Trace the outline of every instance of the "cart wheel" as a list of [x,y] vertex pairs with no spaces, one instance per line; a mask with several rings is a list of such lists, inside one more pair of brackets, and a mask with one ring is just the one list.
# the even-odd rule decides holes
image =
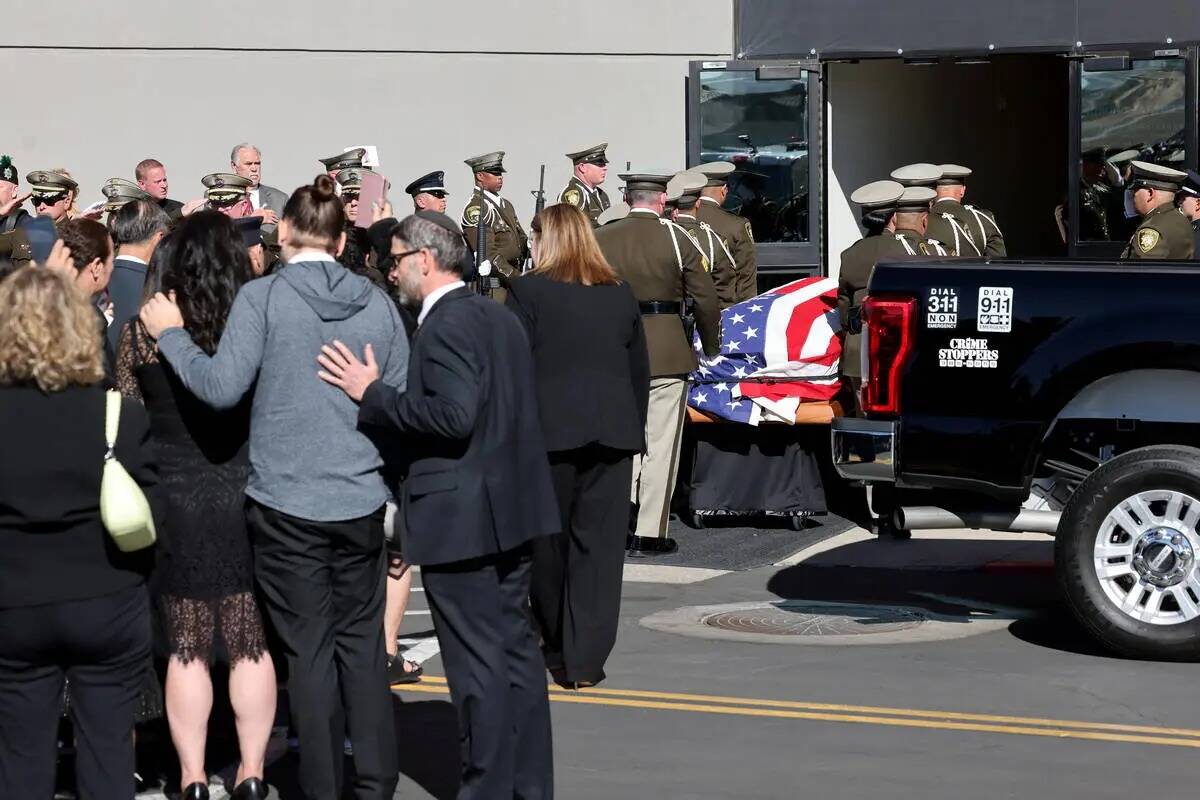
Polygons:
[[881,539],[888,538],[899,540],[904,540],[911,539],[912,535],[911,531],[897,528],[894,524],[891,517],[882,517],[876,519],[873,525],[875,534]]

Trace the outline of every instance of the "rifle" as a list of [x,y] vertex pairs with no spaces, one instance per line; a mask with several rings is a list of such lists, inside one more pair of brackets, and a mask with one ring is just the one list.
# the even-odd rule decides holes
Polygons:
[[486,248],[486,231],[487,201],[481,188],[479,194],[479,209],[480,213],[477,226],[475,251],[476,259],[476,271],[479,294],[491,297],[490,273],[484,276],[482,266],[487,259]]
[[540,165],[539,185],[537,191],[530,191],[535,198],[535,215],[539,213],[544,209],[545,205],[544,179],[545,175],[545,165]]
[[[540,165],[539,184],[538,189],[531,192],[535,199],[535,216],[541,213],[545,206],[544,177],[545,179],[545,165]],[[531,253],[527,252],[525,258],[523,259],[521,272],[523,274],[532,268],[532,258]]]

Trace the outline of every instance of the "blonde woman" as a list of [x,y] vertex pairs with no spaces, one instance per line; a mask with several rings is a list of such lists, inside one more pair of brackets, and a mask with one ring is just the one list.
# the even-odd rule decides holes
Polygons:
[[557,682],[572,689],[596,684],[606,676],[603,669],[616,637],[634,455],[643,450],[649,391],[649,361],[639,306],[629,286],[620,282],[600,250],[587,216],[567,203],[546,208],[533,219],[531,244],[535,270],[512,282],[506,302],[525,325],[533,351],[537,401],[561,516],[562,533],[533,541],[532,607],[541,629],[546,664]]
[[[6,798],[45,798],[54,794],[59,700],[68,677],[72,688],[71,714],[76,730],[78,794],[82,797],[132,797],[135,791],[132,731],[151,643],[149,607],[144,583],[151,553],[121,554],[113,545],[100,519],[99,500],[102,465],[106,457],[104,372],[100,330],[88,300],[59,273],[28,265],[0,281],[0,307],[17,310],[0,316],[0,442],[0,534],[0,724],[0,768]],[[157,476],[153,465],[147,416],[138,402],[124,400],[114,454],[155,505]]]

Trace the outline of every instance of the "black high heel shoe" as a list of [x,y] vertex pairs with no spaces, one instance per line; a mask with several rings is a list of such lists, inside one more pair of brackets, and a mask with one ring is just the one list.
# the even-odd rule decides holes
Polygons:
[[209,800],[209,791],[206,783],[196,782],[187,786],[182,792],[180,796],[182,800]]
[[267,800],[268,796],[268,787],[262,779],[251,777],[244,780],[235,788],[231,795],[231,800]]

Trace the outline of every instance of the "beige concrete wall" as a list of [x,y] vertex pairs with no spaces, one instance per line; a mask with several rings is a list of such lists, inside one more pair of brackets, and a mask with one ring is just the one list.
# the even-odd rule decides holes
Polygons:
[[247,139],[263,148],[264,182],[289,191],[321,170],[316,159],[360,143],[378,145],[383,171],[394,182],[394,198],[411,179],[433,169],[446,169],[452,214],[460,212],[471,183],[462,158],[495,149],[507,150],[508,184],[505,190],[527,220],[540,164],[547,163],[547,190],[552,201],[570,174],[563,152],[607,140],[615,175],[626,163],[684,167],[685,81],[690,58],[727,56],[733,38],[730,0],[690,5],[687,18],[676,18],[677,5],[620,0],[599,6],[564,2],[504,3],[385,3],[350,0],[335,5],[304,1],[256,6],[227,3],[186,4],[113,0],[102,5],[76,1],[56,6],[54,20],[46,18],[43,4],[8,0],[0,44],[0,74],[28,78],[7,81],[6,108],[22,111],[5,119],[0,145],[22,171],[64,165],[81,181],[83,204],[99,198],[99,184],[110,175],[131,177],[134,164],[150,155],[167,164],[172,197],[183,201],[199,195],[201,175],[227,168],[230,146]]

